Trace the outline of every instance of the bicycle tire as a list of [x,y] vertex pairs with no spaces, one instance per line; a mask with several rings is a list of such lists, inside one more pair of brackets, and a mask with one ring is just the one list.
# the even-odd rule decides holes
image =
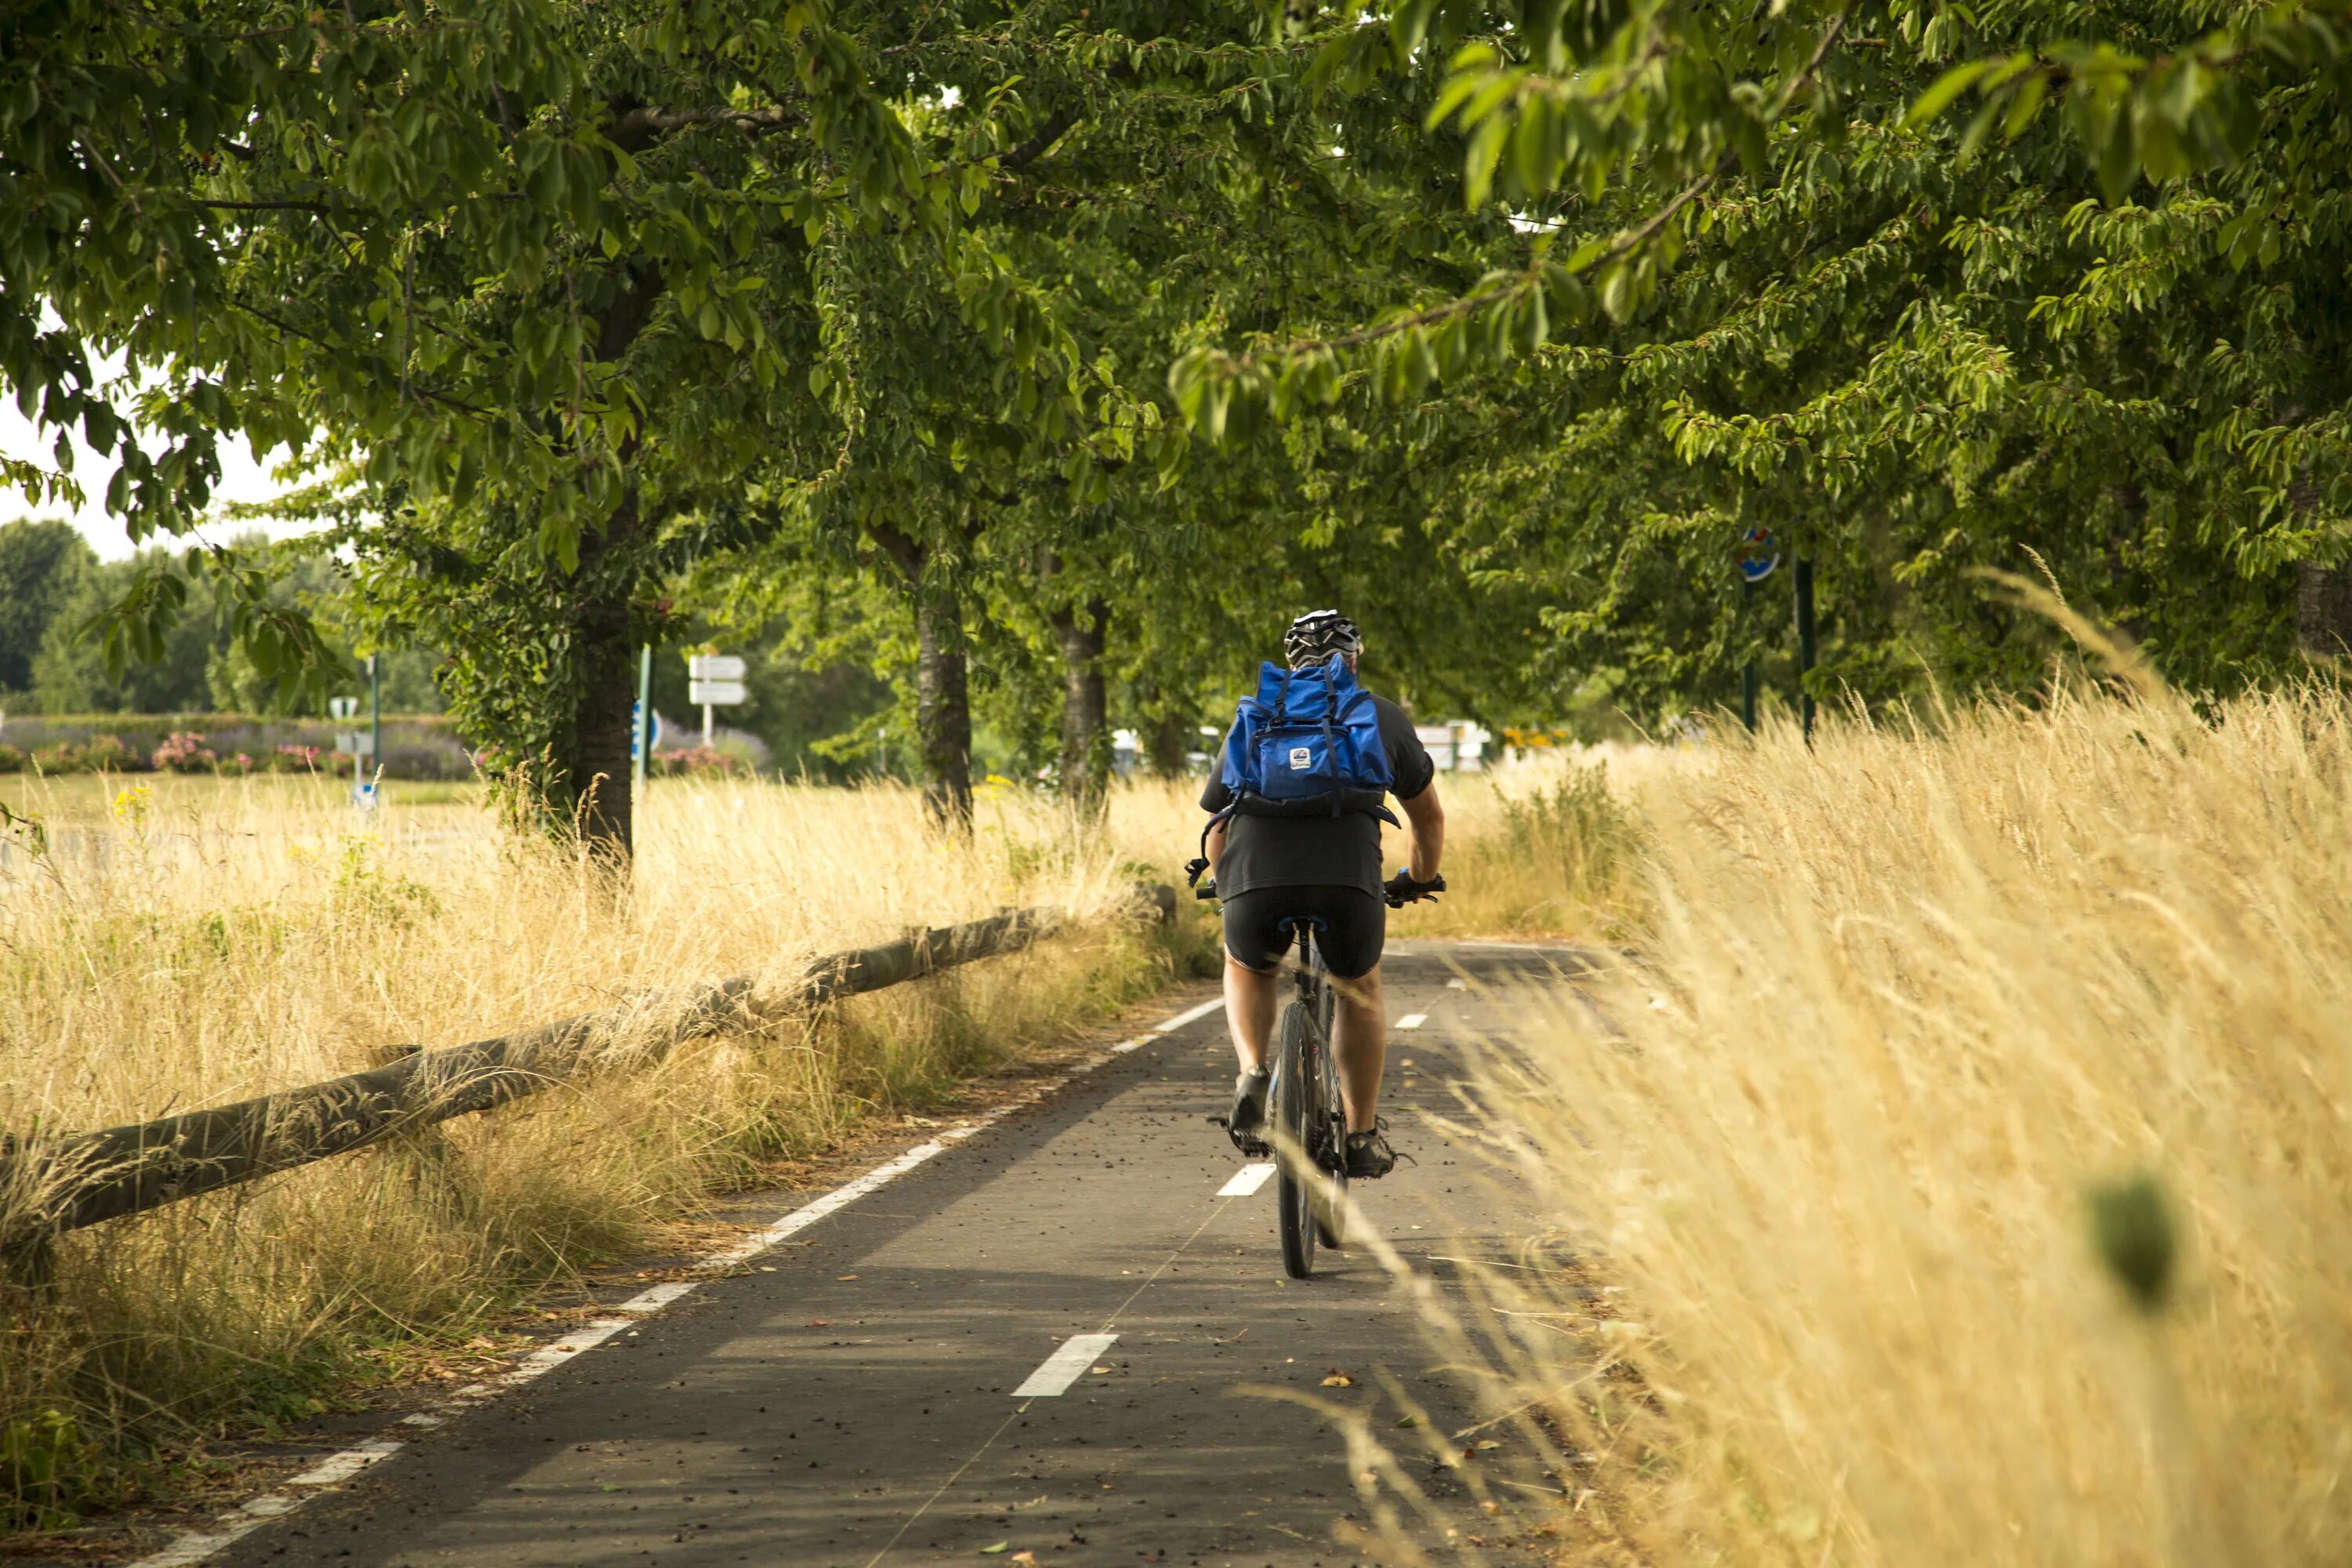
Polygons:
[[1272,1054],[1275,1065],[1268,1108],[1277,1156],[1277,1215],[1285,1271],[1290,1278],[1303,1279],[1311,1276],[1318,1227],[1313,1210],[1310,1171],[1299,1169],[1299,1161],[1308,1158],[1310,1118],[1317,1113],[1319,1098],[1312,1063],[1313,1032],[1306,1005],[1295,1000],[1285,1007],[1278,1023]]
[[1325,1051],[1320,1076],[1323,1087],[1321,1112],[1328,1159],[1325,1183],[1317,1184],[1312,1204],[1318,1240],[1323,1247],[1338,1252],[1345,1247],[1344,1219],[1348,1181],[1345,1166],[1346,1116],[1339,1079],[1335,1050]]

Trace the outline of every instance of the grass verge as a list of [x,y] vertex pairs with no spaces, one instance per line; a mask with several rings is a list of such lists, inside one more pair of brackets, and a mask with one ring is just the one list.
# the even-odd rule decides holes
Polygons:
[[1528,1047],[1491,1063],[1484,1131],[1550,1225],[1520,1262],[1479,1282],[1484,1310],[1444,1327],[1458,1360],[1487,1368],[1487,1399],[1547,1453],[1562,1561],[1683,1564],[2315,1564],[2339,1562],[2352,1518],[2352,1145],[2344,1130],[2352,1094],[2352,716],[2333,694],[2244,698],[2203,713],[2163,695],[1939,713],[1932,729],[1827,724],[1810,748],[1786,730],[1730,746],[1644,790],[1645,956],[1600,982],[1597,1012],[1533,1001]]

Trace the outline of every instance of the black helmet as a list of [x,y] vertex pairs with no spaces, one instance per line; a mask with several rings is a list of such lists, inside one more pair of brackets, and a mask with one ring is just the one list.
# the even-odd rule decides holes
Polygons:
[[1322,662],[1334,653],[1352,656],[1360,653],[1363,643],[1360,632],[1355,622],[1335,610],[1318,610],[1299,616],[1288,626],[1284,638],[1286,656],[1294,668]]

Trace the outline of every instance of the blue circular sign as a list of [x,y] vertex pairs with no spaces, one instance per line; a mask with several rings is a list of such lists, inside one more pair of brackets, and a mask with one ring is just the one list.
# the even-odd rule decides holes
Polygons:
[[1736,560],[1737,568],[1745,582],[1751,584],[1759,583],[1770,575],[1777,566],[1780,558],[1770,530],[1761,527],[1749,529],[1743,536]]

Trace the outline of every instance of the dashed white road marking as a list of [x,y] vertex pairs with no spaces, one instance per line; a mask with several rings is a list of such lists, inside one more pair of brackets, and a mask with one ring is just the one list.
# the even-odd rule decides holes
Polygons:
[[[1012,1112],[1064,1087],[1114,1057],[1127,1053],[1223,1007],[1222,996],[1179,1014],[1141,1036],[1097,1053],[1024,1100],[996,1108],[913,1148],[793,1211],[733,1247],[701,1258],[698,1267],[708,1269],[737,1267],[908,1173]],[[658,1283],[611,1310],[635,1316],[603,1318],[545,1345],[489,1382],[468,1384],[455,1391],[437,1410],[404,1415],[400,1424],[423,1429],[444,1426],[451,1415],[564,1364],[695,1291],[705,1280],[688,1279]],[[220,1516],[210,1528],[186,1531],[127,1568],[194,1568],[277,1518],[298,1510],[315,1490],[298,1495],[263,1494]],[[403,1448],[402,1441],[375,1439],[328,1454],[289,1483],[313,1489],[335,1487]],[[1059,1394],[1116,1334],[1076,1336],[1030,1377],[1035,1384],[1070,1355],[1077,1366],[1055,1387],[1034,1392]]]
[[1036,1368],[1025,1382],[1012,1392],[1015,1398],[1059,1396],[1119,1338],[1116,1333],[1090,1333],[1073,1336]]
[[1415,1029],[1420,1027],[1426,1022],[1427,1016],[1426,1013],[1416,1013],[1402,1016],[1392,1026],[1397,1029]]
[[1225,1005],[1222,996],[1212,999],[1171,1018],[1153,1027],[1153,1034],[1167,1034],[1181,1028],[1222,1008]]
[[1273,1163],[1251,1163],[1242,1167],[1219,1190],[1216,1195],[1223,1197],[1236,1197],[1251,1195],[1257,1192],[1275,1173],[1276,1168]]
[[1468,986],[1467,981],[1458,976],[1446,981],[1446,988],[1457,990],[1466,990]]

